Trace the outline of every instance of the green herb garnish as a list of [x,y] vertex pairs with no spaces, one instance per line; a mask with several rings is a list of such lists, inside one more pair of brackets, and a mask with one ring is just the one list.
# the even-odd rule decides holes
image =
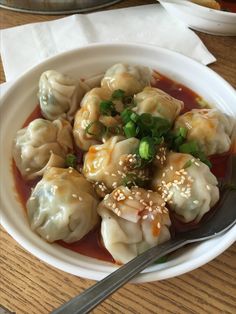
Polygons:
[[128,121],[130,122],[126,123],[123,129],[125,134],[127,138],[134,137],[137,135],[137,129],[136,124],[132,121]]
[[116,90],[112,93],[112,100],[123,100],[123,99],[125,95],[125,91],[124,91],[120,89]]
[[184,153],[191,154],[193,155],[195,153],[199,150],[198,147],[197,143],[194,141],[191,141],[187,142],[179,146],[179,152]]
[[130,118],[133,113],[133,111],[131,109],[127,108],[121,112],[121,117],[122,121],[125,125],[127,123],[132,119]]
[[92,122],[86,127],[85,132],[90,135],[95,136],[98,138],[102,136],[106,131],[107,130],[105,126],[99,121],[94,121]]
[[200,149],[197,143],[198,142],[193,141],[189,141],[179,146],[179,152],[184,153],[190,154],[196,158],[197,158],[204,163],[210,168],[213,166],[205,154]]
[[189,167],[193,164],[192,160],[189,160],[184,164],[183,168],[185,169]]
[[159,264],[167,262],[168,258],[168,256],[164,256],[158,259],[153,263],[158,264]]
[[150,137],[145,137],[141,139],[139,146],[139,154],[142,159],[148,160],[152,160],[154,158],[156,151],[156,146],[154,140]]
[[73,154],[67,154],[66,156],[65,163],[66,167],[70,167],[75,168],[77,164],[77,159],[75,155]]
[[148,180],[148,177],[146,180],[139,178],[136,174],[130,173],[129,173],[125,176],[127,177],[124,177],[122,181],[122,185],[129,187],[129,188],[135,185],[141,187],[145,187]]
[[115,107],[112,101],[110,100],[104,100],[100,102],[100,111],[102,115],[113,116],[117,115],[118,113],[115,108]]

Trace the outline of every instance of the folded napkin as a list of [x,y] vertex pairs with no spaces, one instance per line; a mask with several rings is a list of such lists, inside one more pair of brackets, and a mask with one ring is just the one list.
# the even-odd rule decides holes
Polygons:
[[13,80],[31,67],[52,56],[61,52],[93,43],[125,42],[145,43],[167,48],[181,53],[194,59],[206,65],[217,60],[210,53],[195,33],[189,29],[179,21],[174,19],[158,4],[154,4],[114,10],[85,14],[78,14],[48,22],[30,24],[1,30],[1,52],[3,65],[7,81]]

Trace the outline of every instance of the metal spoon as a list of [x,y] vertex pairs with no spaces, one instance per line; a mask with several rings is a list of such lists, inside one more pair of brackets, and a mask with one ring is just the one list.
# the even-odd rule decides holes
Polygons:
[[[215,237],[224,233],[236,224],[236,211],[235,207],[236,201],[236,190],[227,190],[224,194],[217,206],[212,217],[205,222],[203,220],[199,228],[185,232],[177,234],[175,238],[168,241],[162,244],[152,248],[146,251],[118,269],[97,283],[52,312],[52,314],[84,314],[88,313],[110,295],[117,290],[149,265],[159,258],[184,246],[190,243],[203,241]],[[235,185],[236,181],[236,155],[233,158],[233,174],[231,180]]]

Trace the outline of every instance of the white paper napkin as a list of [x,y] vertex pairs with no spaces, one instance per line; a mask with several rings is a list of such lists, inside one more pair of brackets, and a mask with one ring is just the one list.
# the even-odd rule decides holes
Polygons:
[[180,22],[170,17],[162,7],[158,4],[154,4],[115,10],[105,11],[87,14],[80,14],[74,15],[48,22],[30,24],[2,30],[1,33],[1,52],[3,65],[7,81],[13,80],[31,67],[39,63],[45,59],[58,53],[78,47],[84,46],[90,43],[101,42],[131,42],[152,44],[179,52],[196,60],[206,65],[216,60],[214,57],[207,49],[196,34]]

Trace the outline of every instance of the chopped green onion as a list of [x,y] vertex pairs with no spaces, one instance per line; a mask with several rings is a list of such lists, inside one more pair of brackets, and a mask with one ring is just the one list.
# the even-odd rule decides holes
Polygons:
[[110,100],[104,100],[100,102],[100,110],[101,114],[105,115],[109,115],[114,116],[118,113],[115,108],[113,102]]
[[153,121],[152,134],[155,137],[159,137],[163,135],[167,134],[167,132],[171,129],[171,125],[169,121],[165,119],[158,117],[153,117],[154,123]]
[[123,100],[125,93],[126,92],[120,89],[116,90],[112,93],[112,99],[121,100]]
[[121,117],[122,121],[125,125],[127,123],[131,120],[130,118],[133,112],[133,111],[128,108],[127,108],[121,112]]
[[137,134],[136,124],[132,121],[128,121],[130,122],[126,123],[123,129],[124,129],[125,134],[128,138],[133,137],[135,137]]
[[111,126],[107,128],[109,132],[113,133],[114,134],[122,134],[123,133],[123,129],[119,126]]
[[175,138],[174,143],[174,147],[177,151],[178,150],[180,146],[184,143],[184,138],[181,136],[177,136],[179,137]]
[[178,131],[177,135],[183,137],[185,139],[187,135],[187,128],[183,127],[180,127]]
[[155,146],[155,144],[152,138],[150,137],[145,137],[140,141],[139,148],[139,154],[142,159],[148,160],[152,159],[155,155],[156,151]]
[[127,173],[125,177],[124,177],[122,181],[122,185],[129,187],[129,188],[135,185],[141,187],[145,187],[146,184],[148,180],[148,177],[146,180],[144,179],[139,178],[136,174],[131,173]]
[[204,163],[210,168],[212,167],[212,166],[211,162],[210,162],[205,154],[199,148],[196,142],[194,141],[189,141],[191,142],[187,142],[179,146],[179,152],[184,153],[190,154],[194,156],[196,158],[200,159],[200,161]]
[[106,127],[99,121],[94,121],[92,122],[86,127],[85,132],[90,135],[98,137],[102,136],[106,131]]
[[133,107],[137,105],[135,103],[133,97],[134,96],[124,96],[123,101],[124,105]]
[[142,115],[141,113],[140,119],[141,123],[146,126],[149,127],[151,127],[153,124],[153,118],[151,114],[147,113],[143,113]]
[[194,163],[190,160],[188,160],[184,165],[183,167],[184,169],[189,167]]
[[132,112],[130,116],[130,119],[134,122],[136,123],[139,119],[139,115],[137,113],[133,112]]
[[158,145],[165,143],[164,142],[164,137],[154,137],[153,139],[155,144]]
[[200,159],[200,161],[204,163],[210,168],[212,167],[212,165],[210,161],[207,157],[203,152],[199,150],[200,151],[198,151],[194,153],[191,154],[196,158]]
[[194,141],[191,141],[187,142],[179,146],[179,152],[184,153],[192,154],[197,152],[199,149],[197,143]]
[[75,155],[73,154],[67,154],[66,156],[65,163],[66,167],[70,167],[75,168],[77,163],[77,159]]
[[166,256],[164,256],[158,259],[154,262],[155,264],[159,264],[167,262],[168,258],[167,254]]

